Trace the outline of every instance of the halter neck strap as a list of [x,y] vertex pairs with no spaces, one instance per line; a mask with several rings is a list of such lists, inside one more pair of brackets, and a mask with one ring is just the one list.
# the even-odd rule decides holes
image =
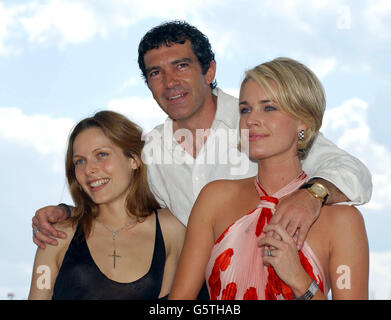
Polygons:
[[286,185],[279,190],[272,194],[271,195],[267,194],[266,190],[263,188],[259,181],[258,176],[255,177],[254,182],[255,187],[259,195],[261,200],[265,200],[267,201],[274,202],[276,201],[270,199],[276,199],[278,204],[278,199],[279,199],[288,194],[294,191],[301,185],[306,181],[307,177],[306,173],[303,170],[300,174]]

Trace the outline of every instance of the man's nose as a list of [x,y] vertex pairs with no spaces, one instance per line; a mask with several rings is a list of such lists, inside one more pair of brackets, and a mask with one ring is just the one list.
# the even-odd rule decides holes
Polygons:
[[165,84],[167,88],[172,88],[178,85],[179,83],[178,75],[173,71],[169,71],[165,73]]

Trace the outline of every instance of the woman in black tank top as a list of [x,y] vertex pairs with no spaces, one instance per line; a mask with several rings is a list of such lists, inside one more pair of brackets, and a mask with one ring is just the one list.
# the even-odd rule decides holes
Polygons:
[[142,299],[156,299],[159,295],[163,278],[166,254],[163,237],[161,231],[157,212],[155,210],[156,224],[156,233],[152,261],[151,265],[146,274],[137,280],[127,283],[120,283],[112,280],[103,274],[92,258],[86,241],[84,237],[77,237],[78,229],[76,232],[68,248],[54,286],[53,299],[79,300],[82,299],[115,299],[119,300]]
[[141,129],[122,115],[109,111],[102,111],[78,123],[70,135],[66,157],[66,171],[70,192],[75,204],[72,217],[55,228],[69,234],[67,239],[59,241],[59,245],[55,247],[49,246],[44,250],[37,248],[29,299],[152,299],[165,298],[169,292],[184,238],[185,228],[167,209],[156,210],[160,207],[147,185],[146,168],[141,159],[141,152],[144,143],[141,139]]

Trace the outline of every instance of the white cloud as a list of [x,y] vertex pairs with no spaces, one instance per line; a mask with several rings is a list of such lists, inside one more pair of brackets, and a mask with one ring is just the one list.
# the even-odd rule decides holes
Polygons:
[[[67,118],[53,118],[47,115],[41,114],[25,115],[19,108],[13,107],[4,107],[0,109],[0,137],[18,144],[25,147],[31,147],[43,155],[53,155],[60,160],[61,169],[67,141],[70,131],[75,124],[74,120]],[[130,98],[111,100],[108,104],[106,108],[123,114],[136,123],[141,126],[144,130],[149,131],[159,124],[165,121],[167,115],[162,111],[153,98],[149,98],[129,97]]]
[[72,127],[75,123],[72,119],[62,118],[54,119],[46,115],[41,115],[37,114],[33,115],[25,115],[20,109],[13,107],[7,108],[0,108],[0,135],[7,140],[17,143],[23,146],[32,147],[37,151],[44,155],[53,154],[60,159],[62,164],[65,151],[67,138]]
[[119,91],[123,91],[123,90],[131,87],[136,85],[141,81],[139,77],[133,76],[131,76],[126,80],[118,90]]
[[326,111],[322,128],[322,131],[340,147],[357,157],[367,165],[372,174],[373,188],[372,200],[366,206],[367,208],[380,210],[391,206],[391,199],[389,196],[391,193],[391,150],[373,139],[368,123],[367,115],[368,105],[365,101],[358,99],[348,99],[341,106]]
[[8,54],[10,50],[5,44],[6,40],[9,38],[11,30],[10,30],[13,23],[18,10],[14,8],[6,8],[1,2],[0,5],[0,55],[3,54]]
[[391,2],[388,0],[380,0],[376,1],[367,1],[367,7],[363,12],[365,22],[365,27],[367,28],[374,34],[378,37],[383,39],[385,38],[389,38],[390,35],[389,30],[390,26],[391,10]]
[[24,5],[16,4],[5,6],[0,3],[0,54],[5,53],[5,43],[8,39],[11,27],[19,30],[19,37],[21,32],[27,35],[29,41],[37,44],[55,43],[62,49],[71,44],[78,44],[89,40],[96,36],[104,36],[113,29],[120,28],[127,28],[146,18],[155,17],[166,19],[187,19],[201,9],[205,9],[203,1],[193,0],[184,2],[176,0],[158,1],[141,1],[119,0],[99,3],[85,0],[52,0],[44,1],[36,0]]
[[153,129],[157,125],[163,123],[167,117],[167,116],[161,109],[157,104],[153,98],[127,97],[129,98],[110,100],[107,106],[107,109],[118,112],[126,116],[140,126],[147,132]]
[[325,76],[334,70],[335,70],[337,63],[336,64],[336,59],[333,57],[321,58],[317,58],[311,57],[313,58],[309,58],[308,65],[309,63],[309,68],[316,74],[319,79],[324,79]]
[[369,287],[370,299],[391,299],[391,251],[387,252],[374,252],[370,254],[370,266]]
[[[242,8],[234,1],[217,1],[209,2],[197,0],[182,1],[178,0],[152,1],[115,0],[108,2],[94,2],[86,0],[34,0],[24,4],[14,3],[5,5],[0,3],[0,54],[7,52],[5,42],[9,40],[11,29],[18,29],[17,35],[26,34],[29,40],[34,43],[54,43],[63,48],[70,44],[76,44],[85,42],[96,36],[105,36],[114,29],[131,27],[141,21],[150,18],[159,18],[163,20],[178,19],[189,20],[207,34],[213,41],[216,53],[229,59],[233,58],[230,48],[238,44],[241,35],[237,31],[234,24],[246,17],[246,11],[241,9],[236,21],[230,21],[224,26],[215,23],[220,12],[227,12],[231,8]],[[285,26],[290,26],[286,31],[293,30],[309,35],[316,35],[321,25],[334,23],[336,29],[351,29],[356,26],[352,22],[364,20],[371,34],[384,38],[389,36],[387,25],[391,11],[391,6],[389,0],[375,1],[364,1],[364,5],[356,7],[364,9],[357,10],[346,1],[331,1],[325,0],[309,2],[286,0],[279,1],[248,1],[244,7],[248,11],[248,15],[254,15],[260,18],[265,17],[283,19]],[[249,30],[258,34],[259,30]]]
[[100,27],[96,16],[83,2],[77,2],[58,0],[54,0],[39,5],[35,3],[31,5],[28,11],[34,14],[19,18],[20,25],[24,28],[28,35],[29,41],[34,42],[43,43],[49,40],[58,38],[60,47],[64,47],[70,43],[79,43],[87,41],[97,34],[104,34],[104,29]]

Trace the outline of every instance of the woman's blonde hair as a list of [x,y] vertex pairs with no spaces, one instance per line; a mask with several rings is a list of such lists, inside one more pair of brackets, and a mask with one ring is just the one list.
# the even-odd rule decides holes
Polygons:
[[153,210],[161,208],[150,190],[147,180],[146,166],[141,160],[141,155],[144,144],[141,128],[122,115],[111,111],[100,111],[93,116],[80,121],[73,129],[68,140],[68,144],[65,164],[66,174],[71,195],[75,205],[75,213],[72,217],[72,221],[73,225],[79,224],[80,230],[84,232],[86,238],[90,235],[93,220],[98,216],[98,207],[84,191],[76,179],[75,168],[73,161],[73,145],[76,138],[81,132],[89,128],[98,128],[116,145],[121,148],[125,156],[136,160],[139,166],[133,173],[128,195],[126,201],[126,206],[128,213],[136,216],[138,220],[151,214]]
[[298,61],[288,58],[281,57],[268,62],[261,64],[246,72],[245,77],[241,85],[241,89],[247,81],[252,80],[256,82],[265,92],[289,114],[296,119],[301,120],[307,127],[304,135],[304,139],[298,141],[298,155],[300,159],[305,158],[322,124],[322,120],[326,104],[326,100],[323,87],[316,75],[307,67]]

